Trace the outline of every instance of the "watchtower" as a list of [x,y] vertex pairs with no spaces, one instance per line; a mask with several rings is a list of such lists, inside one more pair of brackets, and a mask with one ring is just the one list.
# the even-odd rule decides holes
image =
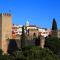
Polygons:
[[7,49],[8,45],[6,44],[8,44],[7,41],[7,40],[12,38],[12,18],[11,14],[7,13],[0,13],[0,47],[3,51],[5,54],[7,51]]

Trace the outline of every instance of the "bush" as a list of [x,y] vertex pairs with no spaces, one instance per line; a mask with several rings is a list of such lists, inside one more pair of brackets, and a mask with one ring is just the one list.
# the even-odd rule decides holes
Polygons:
[[37,46],[30,46],[22,48],[25,49],[19,53],[18,52],[17,58],[18,60],[18,58],[22,60],[59,60],[59,58],[54,54],[53,53],[53,52],[48,49],[45,48],[43,49]]
[[52,37],[54,38],[51,37],[46,39],[45,47],[47,47],[56,54],[59,55],[60,55],[60,40],[58,38]]

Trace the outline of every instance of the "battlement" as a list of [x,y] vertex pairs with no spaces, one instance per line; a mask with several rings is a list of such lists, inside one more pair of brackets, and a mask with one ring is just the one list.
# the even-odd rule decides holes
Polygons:
[[0,15],[8,16],[12,16],[11,15],[10,13],[0,13]]

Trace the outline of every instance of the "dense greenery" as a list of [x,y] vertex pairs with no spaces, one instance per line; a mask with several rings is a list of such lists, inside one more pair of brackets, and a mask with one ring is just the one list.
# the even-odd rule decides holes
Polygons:
[[43,49],[37,46],[27,46],[29,47],[24,47],[22,51],[21,50],[19,54],[19,51],[16,57],[16,60],[18,59],[21,60],[59,60],[59,58],[54,54],[53,53],[53,52],[48,49],[45,48]]
[[[0,60],[60,60],[59,57],[58,57],[54,54],[53,53],[53,52],[46,48],[43,48],[43,49],[37,46],[29,46],[22,48],[22,51],[16,51],[16,56],[15,57],[12,55],[4,55],[0,54]],[[0,53],[2,53],[1,50]]]
[[55,53],[55,54],[60,55],[60,40],[56,37],[51,37],[47,38],[45,43],[45,47],[47,47]]
[[7,55],[3,55],[2,56],[3,52],[0,48],[0,60],[8,60],[8,59]]

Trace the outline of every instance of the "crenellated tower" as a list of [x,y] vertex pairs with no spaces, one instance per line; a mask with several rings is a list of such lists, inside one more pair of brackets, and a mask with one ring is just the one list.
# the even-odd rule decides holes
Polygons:
[[5,54],[7,52],[8,42],[8,40],[12,38],[12,18],[11,14],[7,13],[1,13],[0,16],[0,47],[3,51]]

